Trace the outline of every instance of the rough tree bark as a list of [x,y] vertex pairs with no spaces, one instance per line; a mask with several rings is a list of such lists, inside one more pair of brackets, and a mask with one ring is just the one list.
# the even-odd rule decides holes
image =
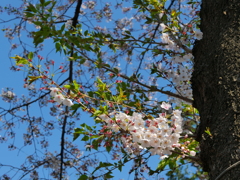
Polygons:
[[[197,138],[200,143],[201,150],[200,154],[204,171],[208,171],[211,179],[216,179],[223,171],[224,174],[218,179],[227,180],[240,180],[240,164],[232,168],[228,171],[224,171],[229,167],[240,160],[240,0],[202,0],[202,5],[200,13],[201,19],[201,23],[200,27],[203,34],[203,39],[195,43],[193,54],[195,58],[194,66],[194,70],[192,78],[192,84],[194,101],[194,105],[199,111],[201,118]],[[204,132],[208,128],[210,128],[211,136]]]

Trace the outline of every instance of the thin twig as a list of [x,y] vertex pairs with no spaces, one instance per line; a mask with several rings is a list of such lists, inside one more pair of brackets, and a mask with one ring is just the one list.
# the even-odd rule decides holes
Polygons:
[[174,36],[172,32],[170,30],[169,34],[170,32],[170,36],[176,44],[188,53],[192,53],[192,50],[186,46],[182,44],[182,42]]
[[[154,31],[154,33],[148,46],[147,45],[147,50],[144,52],[147,52],[149,47],[152,45],[152,42],[160,25],[160,23],[158,23]],[[145,56],[145,53],[143,54],[138,67],[136,72],[136,76],[141,67],[143,60]]]
[[170,10],[175,1],[176,0],[172,0],[171,3],[167,9],[168,10]]
[[[61,142],[60,159],[61,162],[60,167],[60,180],[62,180],[63,176],[62,177],[63,172],[64,158],[64,149],[65,139],[66,127],[68,115],[68,110],[70,109],[66,106],[65,110],[65,114],[62,127]],[[82,4],[82,0],[78,0],[77,7],[76,5],[74,16],[72,19],[72,27],[75,28],[78,22],[79,12]],[[69,68],[69,74],[68,78],[70,83],[74,82],[73,81],[73,61],[70,61]],[[70,56],[72,57],[74,53],[74,45],[75,44],[71,43],[71,52]],[[70,94],[70,89],[69,92]]]
[[240,164],[240,161],[237,162],[230,166],[221,173],[219,174],[215,180],[218,180],[228,171]]
[[[28,106],[34,103],[43,98],[50,93],[50,91],[46,93],[45,93],[34,100],[27,103],[25,103],[16,107],[12,108],[8,110],[4,110],[6,109],[3,110],[7,112],[4,114],[2,115],[4,115],[8,113],[12,113],[11,112],[22,107]],[[63,85],[68,79],[69,78],[66,79],[59,84],[59,86]]]
[[[138,79],[133,80],[133,79],[125,75],[116,73],[116,72],[103,64],[101,67],[102,68],[108,71],[113,73],[118,76],[123,78],[131,82],[137,83],[138,84],[144,87],[149,89],[149,91],[158,92],[159,92],[166,95],[180,99],[185,101],[191,104],[193,103],[193,100],[190,99],[186,97],[184,97],[180,95],[173,93],[169,91],[166,91],[159,89],[155,86],[149,86],[145,84],[138,81]],[[82,56],[83,56],[89,60],[90,61],[94,63],[95,63],[95,61],[91,59],[84,54],[79,50],[77,48],[73,48],[78,52],[82,54]]]

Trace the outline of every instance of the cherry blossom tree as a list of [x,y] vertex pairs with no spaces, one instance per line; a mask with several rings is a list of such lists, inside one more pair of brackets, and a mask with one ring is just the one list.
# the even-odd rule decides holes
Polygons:
[[[197,64],[193,63],[192,47],[195,41],[200,41],[206,37],[199,28],[200,20],[199,14],[200,6],[200,1],[196,0],[166,0],[102,1],[83,1],[79,0],[51,1],[43,0],[37,1],[23,0],[21,5],[15,7],[11,5],[2,5],[1,12],[9,15],[10,19],[2,20],[3,30],[11,45],[10,57],[13,63],[11,70],[18,74],[24,74],[23,86],[28,93],[20,98],[15,90],[9,87],[3,88],[1,96],[3,101],[10,104],[9,108],[1,107],[1,143],[9,144],[9,150],[17,150],[32,147],[33,151],[20,166],[1,164],[1,167],[8,167],[8,171],[1,175],[3,179],[23,179],[27,177],[34,179],[44,179],[41,172],[48,173],[50,178],[61,179],[70,179],[72,171],[76,174],[75,179],[110,179],[114,177],[114,171],[120,171],[129,161],[133,164],[127,173],[134,174],[135,179],[146,179],[163,177],[160,172],[166,172],[169,178],[175,176],[192,179],[207,179],[207,173],[202,171],[201,166],[205,163],[199,155],[200,151],[199,144],[195,139],[200,133],[196,130],[199,125],[199,112],[191,105],[197,101],[195,106],[202,110],[196,94],[193,102],[191,83],[191,75],[193,71],[193,65],[198,69]],[[20,126],[28,130],[22,134],[24,146],[20,149],[13,140],[19,135],[16,130]],[[200,132],[213,139],[212,128],[200,124]],[[180,172],[190,164],[195,173],[186,177]],[[157,166],[153,167],[148,163],[150,159],[157,157],[159,162]],[[37,103],[43,114],[32,113]],[[51,143],[59,142],[59,149],[52,151]],[[90,117],[87,121],[82,118],[87,113]],[[54,136],[54,132],[60,132],[58,139]],[[102,154],[112,159],[100,158]],[[50,118],[46,118],[44,114],[49,114]]]

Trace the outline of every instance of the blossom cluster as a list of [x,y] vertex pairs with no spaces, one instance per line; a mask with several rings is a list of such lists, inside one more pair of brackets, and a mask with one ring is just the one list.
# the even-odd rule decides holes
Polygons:
[[[180,46],[181,47],[189,43],[183,38],[182,37],[180,41],[176,39],[172,38],[171,33],[170,34],[166,33],[162,33],[162,37],[161,38],[162,42],[167,44],[168,45],[164,47],[167,49],[175,51],[177,55],[173,56],[169,59],[172,64],[172,68],[168,70],[164,70],[161,63],[158,64],[158,70],[165,73],[168,79],[172,81],[178,93],[182,96],[192,99],[192,92],[191,87],[189,82],[190,82],[192,70],[188,68],[186,63],[190,62],[191,59],[193,59],[193,55],[191,53],[187,53],[181,52]],[[194,37],[199,40],[203,39],[203,34],[200,30],[196,30],[195,32],[194,30]],[[162,31],[166,30],[167,26],[161,22],[160,27]]]
[[89,8],[87,9],[93,10],[95,8],[96,4],[96,2],[94,1],[89,1],[85,2],[82,6],[83,9]]
[[[126,148],[130,150],[133,149],[132,153],[136,153],[136,152],[146,148],[150,149],[152,155],[159,155],[163,157],[166,157],[172,153],[171,151],[176,147],[179,147],[179,139],[182,132],[182,123],[183,119],[181,116],[181,110],[174,110],[169,121],[165,113],[160,114],[159,117],[151,119],[144,120],[142,114],[134,112],[131,116],[121,112],[117,113],[115,112],[109,115],[114,115],[115,118],[111,118],[106,115],[101,115],[100,118],[104,120],[109,128],[118,133],[121,129],[130,133],[130,137],[122,137],[121,139]],[[165,102],[160,106],[167,110],[172,106]]]
[[5,102],[11,102],[12,100],[16,100],[16,96],[15,93],[12,92],[12,90],[10,90],[7,88],[6,90],[2,89],[2,94],[0,94],[0,95]]
[[116,28],[123,30],[127,30],[126,27],[129,26],[130,28],[130,30],[133,26],[133,21],[132,23],[133,18],[129,18],[125,17],[126,18],[119,19],[117,22],[117,27]]
[[[168,75],[168,79],[172,79],[172,81],[174,84],[176,89],[179,94],[190,99],[192,99],[192,93],[191,84],[189,83],[191,78],[191,72],[192,70],[187,68],[186,66],[180,66],[179,64],[177,71],[172,70],[168,70],[167,75]],[[180,92],[182,93],[179,93]]]
[[68,29],[70,29],[72,25],[72,21],[73,22],[70,18],[70,20],[67,20],[66,24],[65,22],[65,27]]
[[53,88],[55,87],[49,89],[51,90],[50,95],[54,98],[52,99],[60,104],[62,104],[66,106],[70,107],[74,104],[73,103],[70,99],[66,98],[62,95],[60,89],[58,88]]

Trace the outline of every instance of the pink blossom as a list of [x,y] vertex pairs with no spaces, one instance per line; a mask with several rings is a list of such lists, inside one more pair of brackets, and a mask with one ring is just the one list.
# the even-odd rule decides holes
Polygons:
[[170,110],[168,109],[172,106],[168,103],[163,102],[161,105],[161,109],[162,108],[166,110]]

